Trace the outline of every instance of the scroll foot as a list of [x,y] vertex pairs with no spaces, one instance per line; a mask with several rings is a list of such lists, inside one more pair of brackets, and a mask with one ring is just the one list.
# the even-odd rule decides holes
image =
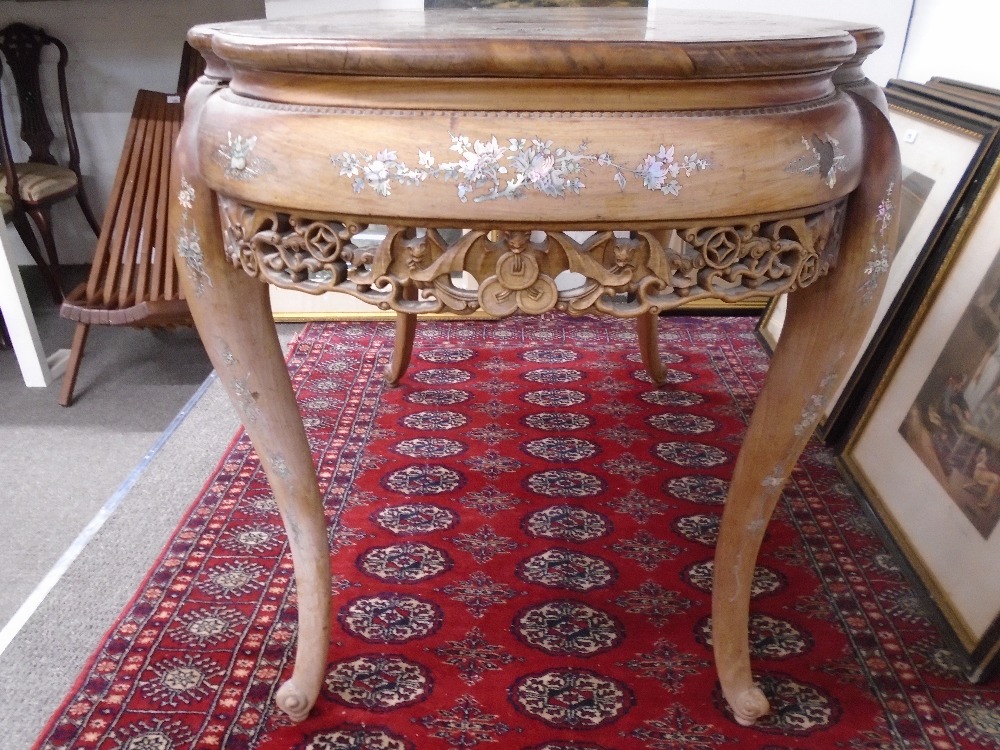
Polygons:
[[760,689],[754,685],[738,693],[733,699],[727,698],[737,723],[743,726],[752,726],[758,718],[768,713],[770,709],[768,700]]
[[276,705],[287,714],[292,721],[298,723],[306,719],[318,696],[308,696],[294,683],[293,679],[289,679],[280,686],[276,696]]

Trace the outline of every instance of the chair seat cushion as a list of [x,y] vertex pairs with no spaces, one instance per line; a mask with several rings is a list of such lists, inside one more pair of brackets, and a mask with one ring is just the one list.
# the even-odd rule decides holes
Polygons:
[[[74,172],[70,169],[54,165],[28,162],[15,164],[15,168],[20,196],[27,203],[42,203],[54,197],[68,193],[72,193],[77,187],[77,178]],[[0,191],[6,191],[6,176],[0,174]]]

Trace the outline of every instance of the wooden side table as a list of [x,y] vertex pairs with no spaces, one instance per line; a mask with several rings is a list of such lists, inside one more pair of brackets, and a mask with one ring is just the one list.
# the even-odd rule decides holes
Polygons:
[[[854,357],[875,308],[895,245],[899,164],[896,141],[859,64],[881,39],[879,30],[770,16],[676,12],[654,24],[635,9],[555,10],[345,14],[295,20],[228,23],[194,28],[188,38],[206,57],[209,69],[189,93],[171,186],[179,204],[171,229],[188,299],[204,343],[262,459],[289,534],[299,594],[299,642],[294,673],[278,692],[278,703],[295,721],[305,717],[316,699],[327,663],[330,610],[330,558],[315,471],[271,319],[266,283],[308,292],[343,291],[401,313],[390,381],[405,370],[416,315],[423,312],[600,313],[636,318],[646,365],[662,381],[655,340],[656,314],[698,298],[736,299],[793,292],[782,337],[735,468],[716,551],[712,634],[720,682],[738,721],[749,725],[769,707],[752,680],[746,632],[754,562],[773,507],[831,392]],[[357,247],[351,240],[370,223],[386,224],[389,232],[378,248]],[[478,289],[459,288],[451,281],[462,270],[477,280]],[[566,291],[554,279],[569,270],[583,282]],[[597,232],[582,243],[566,232],[580,228]],[[458,239],[446,240],[443,227],[465,228]]]

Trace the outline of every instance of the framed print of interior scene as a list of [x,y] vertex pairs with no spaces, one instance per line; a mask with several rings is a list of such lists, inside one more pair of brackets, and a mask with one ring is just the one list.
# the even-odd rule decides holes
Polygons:
[[1000,193],[997,189],[996,147],[992,148],[983,190],[969,201],[943,236],[938,250],[943,254],[917,311],[906,326],[902,344],[889,363],[887,373],[841,457],[842,464],[859,487],[915,579],[923,589],[964,658],[970,679],[984,679],[996,665],[1000,639],[1000,586],[983,584],[995,581],[1000,565],[1000,241],[994,228],[1000,224]]

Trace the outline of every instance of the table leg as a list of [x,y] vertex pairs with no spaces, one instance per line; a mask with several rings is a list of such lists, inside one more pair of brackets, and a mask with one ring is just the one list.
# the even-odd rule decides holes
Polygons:
[[272,488],[289,538],[297,590],[298,616],[297,646],[293,673],[277,692],[276,703],[296,722],[304,719],[315,702],[325,674],[329,646],[331,573],[326,524],[314,466],[270,310],[267,285],[232,267],[224,256],[219,216],[213,194],[196,176],[182,130],[171,184],[182,205],[171,219],[171,239],[175,244],[184,292],[203,343],[255,447]]
[[[417,321],[416,313],[397,312],[395,318],[395,331],[394,346],[390,361],[385,370],[385,380],[387,385],[396,386],[407,370],[411,359]],[[408,288],[404,290],[404,299],[416,299],[416,291]]]
[[849,199],[839,261],[827,277],[790,295],[786,322],[738,458],[723,515],[715,557],[712,611],[715,659],[723,692],[738,722],[748,726],[770,709],[766,698],[752,680],[748,639],[749,608],[755,562],[766,526],[788,476],[825,409],[829,397],[853,360],[874,315],[884,282],[891,248],[895,248],[900,180],[898,148],[886,119],[871,103],[857,99],[863,117],[867,164],[865,180]]
[[657,386],[664,385],[667,379],[667,373],[659,354],[658,337],[658,312],[645,312],[638,316],[636,320],[639,350],[646,371]]

